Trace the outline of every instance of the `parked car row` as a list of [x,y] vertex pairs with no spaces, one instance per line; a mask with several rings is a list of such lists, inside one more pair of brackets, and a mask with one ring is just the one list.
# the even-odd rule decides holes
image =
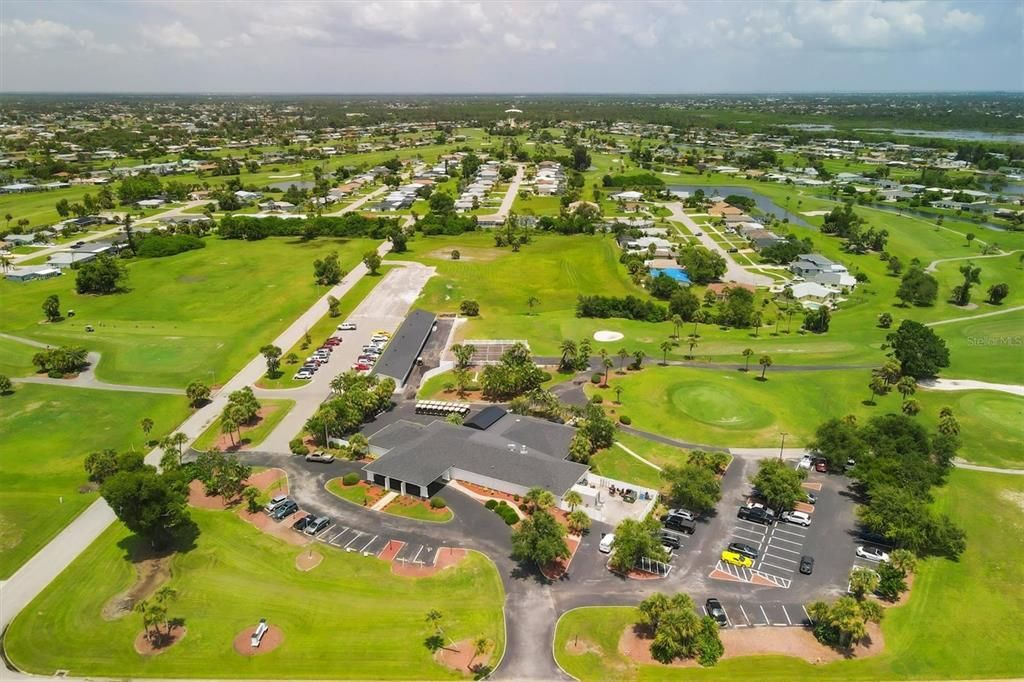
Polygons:
[[320,347],[316,349],[310,357],[306,358],[304,363],[295,374],[293,378],[297,380],[311,380],[318,369],[329,361],[331,354],[336,346],[343,342],[339,337],[328,337]]
[[[278,521],[282,520],[298,512],[299,508],[298,504],[285,495],[278,495],[270,499],[264,510],[271,518]],[[316,535],[330,526],[331,522],[329,518],[321,516],[317,517],[307,515],[293,522],[292,528],[307,535]]]
[[362,347],[361,352],[356,361],[351,368],[357,371],[369,371],[380,357],[384,350],[390,338],[390,333],[383,331],[377,331],[371,339],[370,343]]

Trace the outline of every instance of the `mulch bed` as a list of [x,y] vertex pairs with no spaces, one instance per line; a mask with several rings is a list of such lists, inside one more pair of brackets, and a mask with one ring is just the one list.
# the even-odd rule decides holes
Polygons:
[[[204,485],[198,480],[192,480],[189,485],[188,505],[196,508],[214,510],[223,510],[238,504],[241,499],[229,502],[221,495],[207,495]],[[270,468],[253,475],[246,480],[245,485],[255,487],[263,492],[283,479],[282,483],[274,490],[275,494],[288,494],[287,473],[279,468]]]
[[468,550],[442,547],[437,550],[436,559],[434,565],[430,566],[392,561],[391,568],[393,574],[405,577],[426,577],[434,575],[450,567],[458,566],[468,555]]
[[465,639],[457,642],[450,643],[436,651],[434,657],[438,663],[450,669],[460,673],[475,674],[478,669],[487,664],[493,647],[489,645],[488,650],[478,656],[474,656],[474,639]]
[[296,567],[299,571],[307,572],[318,566],[322,561],[324,557],[319,552],[311,551],[304,551],[297,556],[295,561]]
[[269,629],[263,637],[260,645],[257,649],[251,646],[251,638],[257,627],[255,625],[245,629],[235,637],[233,644],[235,651],[243,656],[254,656],[268,653],[279,647],[284,642],[284,635],[282,630],[278,627],[273,625],[269,625]]
[[302,516],[301,512],[288,517],[281,521],[275,521],[262,511],[253,513],[243,508],[239,510],[238,516],[258,529],[274,536],[292,545],[304,545],[312,541],[310,537],[292,530],[290,526]]
[[134,648],[137,653],[144,656],[155,656],[164,652],[182,640],[187,635],[187,628],[182,625],[172,625],[168,634],[163,632],[151,637],[152,632],[144,631],[137,636],[134,643]]
[[261,407],[258,411],[255,419],[249,424],[242,425],[236,438],[236,434],[219,434],[212,447],[221,451],[230,452],[235,452],[241,450],[246,450],[251,446],[247,443],[243,442],[248,432],[254,429],[265,419],[272,414],[281,409],[279,405],[267,405]]
[[562,578],[566,575],[577,550],[581,543],[581,538],[571,535],[566,538],[566,543],[570,552],[568,559],[559,559],[546,566],[541,569],[542,574],[549,580],[557,580]]
[[392,562],[403,547],[407,544],[401,541],[392,539],[388,541],[388,543],[378,556],[379,559],[388,562]]

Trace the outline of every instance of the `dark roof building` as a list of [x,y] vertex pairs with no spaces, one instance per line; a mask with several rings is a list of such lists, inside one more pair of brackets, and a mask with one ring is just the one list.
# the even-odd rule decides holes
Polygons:
[[486,430],[505,415],[508,411],[498,406],[489,406],[481,410],[464,422],[464,426],[478,430]]
[[403,420],[393,423],[370,437],[371,449],[380,457],[362,468],[368,480],[392,490],[423,497],[434,495],[448,480],[459,479],[512,494],[523,494],[532,487],[540,486],[561,497],[587,474],[589,467],[566,459],[574,429],[564,425],[507,413],[502,408],[485,408],[486,415],[475,427],[457,426],[437,419],[426,426]]
[[434,326],[436,316],[432,313],[417,308],[408,316],[391,339],[379,361],[375,365],[372,373],[375,375],[392,377],[400,387],[405,384]]

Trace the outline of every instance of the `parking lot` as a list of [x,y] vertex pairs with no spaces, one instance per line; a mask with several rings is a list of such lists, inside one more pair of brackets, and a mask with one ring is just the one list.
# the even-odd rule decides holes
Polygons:
[[[762,602],[745,601],[734,599],[721,599],[723,609],[726,613],[730,626],[737,627],[792,626],[805,626],[810,624],[810,619],[803,604],[798,603]],[[707,615],[706,607],[702,604],[699,608],[702,615]]]

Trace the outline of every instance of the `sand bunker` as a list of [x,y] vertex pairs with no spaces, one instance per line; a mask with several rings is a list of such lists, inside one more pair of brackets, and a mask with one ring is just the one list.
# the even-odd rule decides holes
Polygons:
[[606,330],[602,330],[594,333],[593,337],[595,341],[604,342],[612,342],[620,340],[625,337],[622,333]]

